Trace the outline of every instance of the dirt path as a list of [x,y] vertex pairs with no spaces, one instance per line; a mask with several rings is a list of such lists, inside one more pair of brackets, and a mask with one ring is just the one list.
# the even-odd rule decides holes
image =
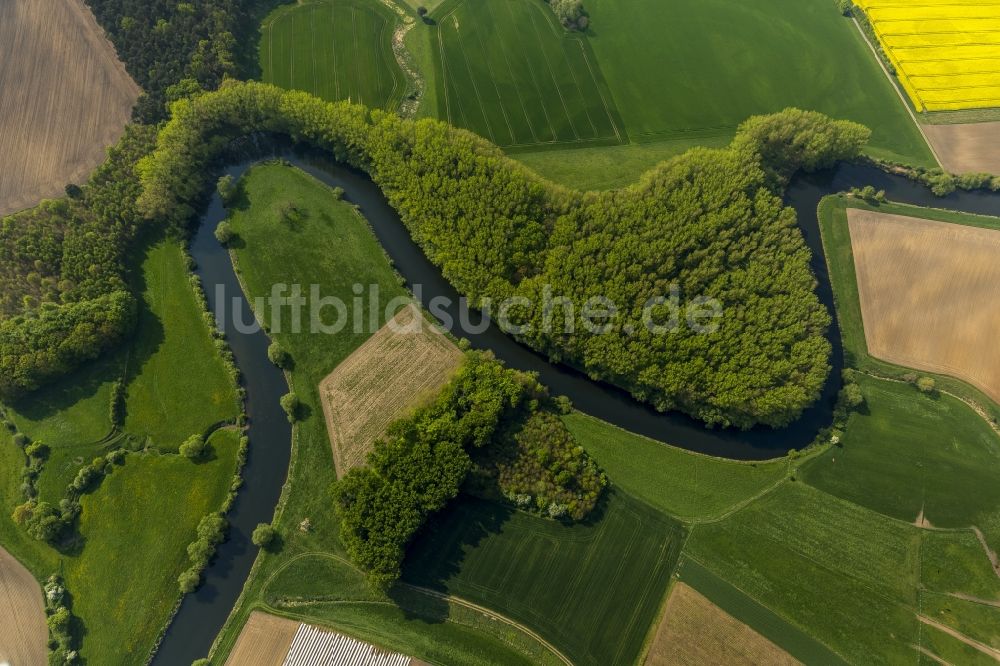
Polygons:
[[918,619],[923,623],[947,634],[982,653],[1000,662],[1000,651],[977,641],[966,636],[948,626],[922,615],[918,615]]
[[0,547],[0,622],[0,664],[9,664],[13,666],[47,664],[47,643],[48,635],[41,587],[29,571],[6,551]]

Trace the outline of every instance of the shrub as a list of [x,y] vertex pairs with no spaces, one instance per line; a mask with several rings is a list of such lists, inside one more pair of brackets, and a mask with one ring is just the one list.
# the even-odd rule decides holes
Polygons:
[[234,197],[237,191],[237,186],[233,176],[226,174],[217,180],[217,191],[224,204],[228,206]]
[[[550,5],[556,16],[565,28],[572,30],[585,30],[589,23],[584,13],[582,0],[551,0]],[[581,19],[583,22],[581,26]]]
[[126,401],[125,388],[124,384],[121,380],[117,380],[112,384],[111,389],[109,409],[109,419],[113,426],[121,428],[124,424],[126,413]]
[[47,457],[49,450],[48,446],[39,441],[35,441],[25,446],[25,454],[30,458],[35,458],[41,460]]
[[837,4],[838,8],[842,15],[849,17],[853,14],[853,0],[837,0]]
[[917,388],[923,393],[930,394],[935,391],[936,383],[934,379],[930,377],[920,377],[916,383]]
[[257,525],[252,534],[252,543],[261,548],[267,548],[272,545],[276,536],[276,531],[273,526],[269,524],[262,523]]
[[842,390],[842,397],[844,405],[849,409],[855,409],[863,405],[865,401],[863,393],[859,385],[855,383],[849,383],[844,386]]
[[283,369],[288,369],[291,365],[291,355],[285,350],[277,342],[273,342],[269,345],[267,353],[269,359],[276,367]]
[[299,420],[301,408],[301,403],[299,398],[295,392],[289,392],[280,399],[280,405],[285,412],[290,423],[294,423]]
[[231,225],[226,221],[222,221],[217,226],[214,232],[214,235],[218,242],[224,246],[228,245],[234,235]]
[[13,435],[12,439],[14,444],[22,448],[25,448],[29,444],[31,440],[25,433],[18,432]]
[[192,568],[181,573],[178,578],[178,583],[180,591],[185,594],[192,592],[199,586],[201,579],[201,572]]
[[199,435],[193,435],[179,446],[179,453],[184,456],[192,460],[199,460],[205,455],[207,448],[207,444],[203,436]]

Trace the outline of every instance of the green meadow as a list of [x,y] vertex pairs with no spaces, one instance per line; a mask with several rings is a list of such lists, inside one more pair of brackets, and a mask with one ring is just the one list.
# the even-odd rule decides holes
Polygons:
[[631,433],[589,416],[576,412],[563,419],[572,434],[607,473],[611,481],[619,487],[663,512],[686,522],[699,522],[717,517],[770,488],[785,478],[789,466],[785,459],[764,462],[744,463],[692,453]]
[[189,284],[186,255],[176,241],[162,241],[148,246],[142,261],[140,282],[136,287],[142,298],[136,340],[128,356],[125,430],[131,434],[148,438],[153,445],[164,450],[174,450],[190,435],[203,433],[214,424],[235,419],[239,408],[231,379],[216,352],[213,340],[204,322],[201,308]]
[[823,493],[800,482],[790,482],[719,523],[694,526],[685,554],[852,663],[900,663],[917,659],[911,643],[916,643],[919,630],[916,614],[919,577],[920,531],[915,527]]
[[751,115],[774,112],[793,106],[863,123],[874,131],[869,150],[873,155],[919,165],[934,166],[933,156],[905,107],[852,22],[841,16],[833,0],[759,0],[755,2],[733,2],[729,0],[636,0],[625,5],[617,0],[590,0],[586,4],[591,20],[588,37],[632,141],[682,140],[731,134],[736,126]]
[[83,498],[80,531],[84,544],[79,556],[65,560],[63,569],[67,584],[74,598],[73,611],[82,621],[84,634],[82,656],[91,663],[128,665],[151,651],[178,598],[177,575],[189,565],[186,547],[195,539],[197,524],[205,514],[219,510],[227,495],[235,468],[240,434],[230,430],[219,430],[209,440],[212,456],[199,464],[176,454],[129,453],[124,464],[105,479],[98,490]]
[[532,627],[577,664],[635,663],[649,629],[654,622],[685,538],[682,526],[622,492],[612,488],[592,523],[567,525],[510,510],[491,503],[464,498],[432,521],[411,549],[403,579],[479,603]]
[[920,513],[934,526],[948,528],[981,527],[994,550],[1000,547],[1000,438],[990,425],[959,400],[944,394],[927,397],[910,384],[877,379],[861,375],[858,380],[866,399],[867,408],[852,415],[839,444],[809,463],[803,471],[803,478],[809,483],[829,493],[895,518],[909,522],[915,521]]
[[560,144],[579,146],[625,143],[626,135],[586,37],[565,31],[547,6],[538,0],[495,0],[488,2],[449,0],[433,12],[437,36],[436,66],[437,102],[441,119],[468,129],[506,148]]
[[306,91],[330,101],[348,100],[374,107],[395,109],[403,97],[406,87],[406,80],[392,53],[391,39],[397,20],[393,12],[375,0],[311,0],[307,2],[278,7],[262,24],[259,54],[264,81],[286,88]]

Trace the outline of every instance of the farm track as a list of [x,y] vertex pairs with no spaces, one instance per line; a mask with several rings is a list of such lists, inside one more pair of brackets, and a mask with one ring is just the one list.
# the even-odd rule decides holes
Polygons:
[[141,89],[129,77],[89,10],[78,0],[59,2],[31,0],[10,0],[0,4],[0,132],[0,216],[35,205],[42,199],[61,195],[67,183],[83,181],[105,158],[105,149],[119,138]]

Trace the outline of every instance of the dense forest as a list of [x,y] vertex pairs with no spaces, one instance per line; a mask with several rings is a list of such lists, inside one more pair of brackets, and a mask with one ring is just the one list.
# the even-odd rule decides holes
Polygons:
[[134,110],[135,119],[142,122],[155,122],[166,117],[166,101],[190,91],[191,85],[171,89],[184,79],[207,90],[215,89],[226,76],[248,75],[254,58],[244,57],[237,45],[257,45],[253,35],[258,23],[252,16],[257,5],[274,6],[283,0],[190,0],[186,2],[175,0],[85,0],[108,35],[130,74],[144,91]]
[[[592,460],[575,442],[557,417],[543,410],[549,402],[545,390],[533,376],[507,369],[485,352],[469,352],[455,377],[429,405],[394,423],[369,455],[366,466],[354,468],[332,487],[341,522],[340,534],[352,558],[365,570],[372,585],[386,589],[399,577],[407,545],[433,512],[439,511],[460,492],[470,473],[477,470],[475,488],[483,491],[483,479],[502,480],[501,487],[492,489],[492,496],[503,492],[514,504],[527,508],[536,499],[527,493],[537,493],[536,507],[555,518],[583,519],[593,509],[607,482]],[[538,438],[562,431],[564,437],[544,443]],[[506,444],[512,441],[519,443],[511,455]],[[512,481],[511,467],[519,466]],[[558,451],[544,459],[538,455]]]
[[37,207],[3,219],[0,228],[0,384],[0,397],[13,398],[69,371],[120,343],[134,325],[136,303],[125,282],[127,251],[144,220],[134,207],[141,188],[134,169],[137,160],[152,149],[155,131],[147,126],[132,126],[83,188],[73,189],[73,197],[45,203]]
[[[305,93],[284,91],[264,84],[230,82],[217,91],[177,102],[152,154],[140,162],[142,212],[164,225],[187,226],[210,185],[213,167],[229,140],[255,132],[275,132],[318,147],[372,175],[421,247],[457,289],[477,303],[517,296],[532,299],[514,318],[536,325],[520,337],[552,357],[581,367],[593,377],[616,383],[659,408],[682,410],[712,424],[743,427],[787,424],[818,397],[828,371],[829,344],[824,336],[830,317],[816,297],[808,252],[790,209],[783,207],[780,195],[787,177],[799,169],[814,169],[857,156],[870,133],[859,125],[793,109],[745,122],[729,150],[696,149],[659,165],[635,186],[614,192],[581,194],[558,188],[504,156],[499,149],[471,133],[428,119],[413,121],[348,103],[326,103]],[[618,305],[612,323],[602,335],[562,328],[558,317],[545,328],[544,290],[567,297],[578,313],[592,297],[606,297]],[[656,325],[669,323],[674,291],[685,303],[714,298],[723,313],[713,330],[681,325],[664,334],[649,330],[647,313]],[[651,298],[659,306],[646,313]]]

